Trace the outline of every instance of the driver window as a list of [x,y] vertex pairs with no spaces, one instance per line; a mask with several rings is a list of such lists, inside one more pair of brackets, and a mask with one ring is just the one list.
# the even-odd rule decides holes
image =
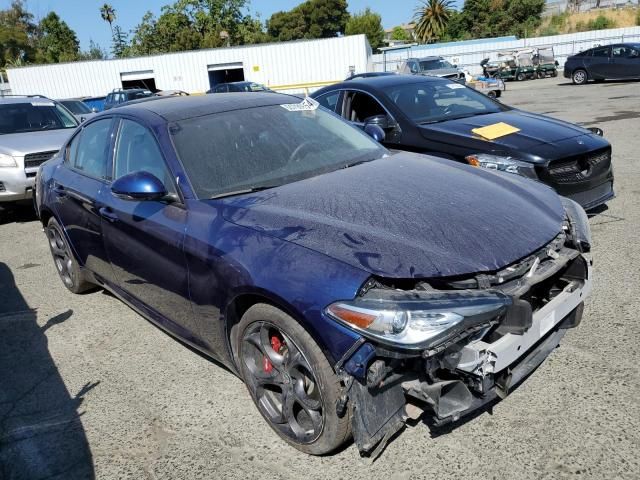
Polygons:
[[164,183],[165,187],[169,193],[176,193],[170,172],[165,163],[164,159],[153,135],[143,126],[133,121],[125,119],[121,121],[115,152],[114,160],[115,174],[113,178],[117,179],[132,172],[144,171],[152,174]]
[[387,115],[386,111],[379,102],[370,95],[360,92],[354,92],[347,94],[343,109],[343,117],[352,122],[359,123],[364,123],[367,118],[379,115]]

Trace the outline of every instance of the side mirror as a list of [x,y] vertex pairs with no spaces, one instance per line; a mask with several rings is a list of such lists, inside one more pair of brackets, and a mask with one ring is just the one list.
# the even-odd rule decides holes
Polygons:
[[366,124],[364,128],[364,132],[372,138],[381,144],[385,139],[386,135],[384,130],[380,126],[373,124]]
[[377,115],[369,117],[364,120],[365,127],[369,125],[375,125],[379,127],[384,130],[386,130],[394,127],[395,125],[392,119],[390,119],[388,115]]
[[112,193],[120,198],[128,200],[137,200],[141,201],[150,200],[159,200],[167,195],[167,191],[163,183],[156,177],[152,174],[144,171],[138,171],[123,176],[114,181],[111,187]]
[[96,107],[92,107],[91,110],[92,113],[98,113],[98,109]]

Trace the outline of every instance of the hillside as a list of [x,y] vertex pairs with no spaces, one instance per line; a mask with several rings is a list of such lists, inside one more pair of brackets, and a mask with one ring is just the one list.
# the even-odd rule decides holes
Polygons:
[[593,11],[576,13],[571,14],[567,13],[553,15],[544,19],[537,31],[537,35],[544,36],[610,28],[615,28],[628,27],[640,25],[640,8],[629,7],[620,9],[601,9]]

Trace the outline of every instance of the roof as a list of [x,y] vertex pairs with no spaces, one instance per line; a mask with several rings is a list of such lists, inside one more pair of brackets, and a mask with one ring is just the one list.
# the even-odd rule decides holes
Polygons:
[[[362,87],[385,88],[405,84],[412,84],[424,82],[448,82],[449,80],[443,78],[432,76],[401,74],[397,74],[393,75],[381,76],[351,79],[343,83],[350,88],[361,86]],[[326,88],[331,90],[331,86]]]
[[37,101],[44,102],[52,102],[52,100],[46,97],[40,96],[0,96],[0,104],[15,104],[24,103],[39,102]]
[[141,110],[152,112],[171,122],[201,116],[236,110],[240,110],[264,106],[277,105],[288,103],[300,103],[300,98],[289,95],[268,92],[242,93],[227,93],[223,95],[203,95],[183,97],[151,97],[155,100],[141,101],[117,108],[118,113],[134,113]]

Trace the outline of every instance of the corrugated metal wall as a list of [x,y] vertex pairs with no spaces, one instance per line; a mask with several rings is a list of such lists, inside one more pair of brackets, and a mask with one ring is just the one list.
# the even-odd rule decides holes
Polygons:
[[267,85],[281,91],[296,93],[318,88],[324,84],[340,81],[348,76],[350,67],[354,67],[356,72],[366,72],[370,67],[371,50],[364,34],[330,39],[287,42],[241,47],[201,50],[135,58],[34,66],[12,69],[7,71],[13,94],[42,94],[52,98],[65,98],[85,96],[103,96],[114,89],[122,87],[121,78],[122,73],[152,70],[157,88],[163,90],[182,90],[192,93],[206,91],[209,87],[208,65],[242,62],[245,79]]
[[[492,39],[485,39],[482,43],[467,44],[461,41],[458,45],[449,43],[439,49],[437,45],[427,51],[419,51],[418,48],[394,52],[388,52],[386,56],[386,71],[395,71],[400,62],[411,56],[443,56],[453,63],[473,74],[479,74],[482,70],[479,64],[485,58],[495,59],[497,52],[529,47],[553,47],[556,58],[562,67],[567,57],[594,46],[625,42],[640,42],[640,27],[628,27],[552,36],[540,37],[508,41],[501,40],[497,42]],[[372,56],[373,67],[374,71],[385,71],[385,64],[383,54]]]

